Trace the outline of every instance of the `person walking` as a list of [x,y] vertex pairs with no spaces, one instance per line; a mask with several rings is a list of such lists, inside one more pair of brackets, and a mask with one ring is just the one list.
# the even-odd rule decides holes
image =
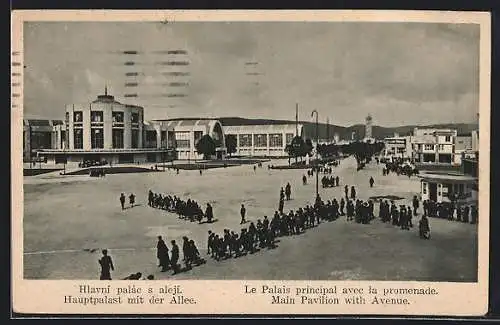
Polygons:
[[174,272],[173,275],[178,274],[180,271],[178,263],[179,257],[179,248],[177,245],[175,240],[172,240],[171,243],[172,244],[171,261],[172,268]]
[[101,280],[111,280],[111,271],[114,271],[114,267],[112,259],[108,254],[108,253],[107,249],[103,249],[102,252],[103,256],[98,261],[101,267],[100,281]]
[[159,260],[159,265],[162,269],[161,268],[161,272],[166,272],[168,267],[170,263],[168,252],[168,248],[165,243],[161,236],[158,236],[157,249],[157,257]]
[[373,177],[370,177],[369,181],[370,185],[371,189],[372,188],[374,184],[374,180]]
[[135,196],[132,192],[129,196],[129,203],[131,207],[133,207],[135,203]]
[[126,209],[125,208],[125,201],[126,199],[124,193],[121,193],[120,198],[119,198],[122,210]]

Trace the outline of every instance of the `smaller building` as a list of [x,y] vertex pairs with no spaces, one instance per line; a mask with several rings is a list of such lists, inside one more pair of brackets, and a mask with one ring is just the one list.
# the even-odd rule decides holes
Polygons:
[[454,162],[455,146],[455,139],[457,136],[457,130],[451,129],[423,129],[415,128],[411,138],[413,158],[416,162],[423,163],[438,163],[453,164]]
[[452,201],[452,199],[464,203],[468,203],[477,202],[478,198],[477,177],[464,174],[441,173],[435,172],[426,172],[418,176],[421,178],[421,194],[422,200],[430,200],[439,203]]
[[403,158],[401,159],[408,158],[412,158],[412,153],[411,138],[410,136],[402,137],[396,135],[393,137],[389,137],[384,139],[384,154],[385,158]]

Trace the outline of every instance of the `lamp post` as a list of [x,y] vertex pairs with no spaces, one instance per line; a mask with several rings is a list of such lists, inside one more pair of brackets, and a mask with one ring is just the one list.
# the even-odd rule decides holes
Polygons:
[[318,158],[318,147],[319,139],[318,118],[318,114],[317,110],[313,110],[311,114],[311,117],[313,117],[315,113],[316,117],[316,147],[315,151],[316,161],[316,198],[318,197],[319,193],[319,189],[318,185],[319,181],[319,177]]

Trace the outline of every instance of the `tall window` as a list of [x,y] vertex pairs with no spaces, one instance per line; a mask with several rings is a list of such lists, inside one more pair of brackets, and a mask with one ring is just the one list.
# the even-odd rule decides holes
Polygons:
[[434,150],[434,145],[430,144],[425,144],[424,149],[427,150]]
[[255,134],[254,137],[254,146],[257,147],[261,148],[263,147],[267,147],[267,134]]
[[112,115],[113,123],[123,123],[124,121],[124,113],[122,112],[112,112]]
[[134,123],[139,123],[139,114],[137,113],[131,113],[131,122]]
[[269,141],[270,147],[282,147],[283,145],[283,138],[282,134],[269,134]]
[[131,142],[132,148],[138,148],[139,138],[139,130],[133,129],[131,133],[132,133],[132,137]]
[[83,112],[81,111],[74,111],[73,115],[74,119],[74,122],[77,123],[82,123],[83,121]]
[[286,136],[286,144],[291,144],[292,141],[294,137],[294,134],[292,133],[287,133]]
[[94,123],[102,123],[103,121],[103,112],[101,111],[91,111],[91,122]]
[[83,129],[74,129],[74,149],[83,149]]
[[252,135],[250,134],[240,134],[239,137],[239,146],[242,147],[251,147],[252,145]]
[[112,144],[113,148],[120,149],[124,148],[124,133],[123,129],[113,129],[112,132]]
[[166,142],[167,138],[167,131],[163,131],[162,129],[161,134],[161,147],[164,148],[168,146],[167,141]]
[[451,142],[451,136],[445,136],[445,141],[447,142]]
[[100,149],[104,147],[104,143],[103,130],[102,128],[92,128],[91,131],[91,148],[94,149]]

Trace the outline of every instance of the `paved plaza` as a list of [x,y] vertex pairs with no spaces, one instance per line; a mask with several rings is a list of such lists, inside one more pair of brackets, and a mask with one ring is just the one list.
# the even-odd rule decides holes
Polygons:
[[[179,175],[172,171],[153,173],[107,175],[103,178],[91,178],[87,176],[60,176],[42,175],[24,178],[24,277],[32,279],[98,279],[100,270],[97,262],[102,248],[107,248],[115,263],[114,279],[120,279],[132,273],[154,274],[156,279],[173,278],[170,272],[160,273],[156,256],[156,237],[162,234],[170,248],[170,240],[175,239],[182,247],[182,235],[194,239],[202,255],[206,257],[207,233],[209,229],[221,234],[226,227],[240,233],[240,204],[246,204],[247,219],[255,222],[266,214],[270,219],[277,209],[280,187],[289,182],[292,186],[292,200],[285,203],[285,212],[313,203],[315,192],[315,177],[308,177],[308,185],[302,185],[302,177],[307,170],[268,170],[267,165],[286,164],[286,160],[268,162],[254,172],[252,165],[206,170],[201,177],[198,171],[181,171]],[[335,221],[323,223],[318,227],[307,230],[304,234],[279,238],[278,247],[272,250],[265,249],[255,254],[217,262],[207,257],[207,263],[174,277],[180,279],[258,279],[281,280],[411,280],[434,281],[476,281],[477,265],[477,225],[430,218],[432,240],[419,240],[416,226],[407,232],[375,219],[369,226],[346,221],[344,216]],[[418,178],[393,175],[382,176],[382,165],[370,164],[357,173],[354,158],[346,158],[331,174],[340,177],[341,187],[319,189],[323,200],[343,197],[344,184],[354,185],[360,199],[383,195],[404,196],[406,205],[419,192],[420,184]],[[147,206],[147,193],[150,188],[153,192],[176,195],[185,200],[189,198],[196,200],[204,209],[207,202],[212,204],[217,222],[210,224],[200,224],[180,219],[174,214]],[[121,192],[136,195],[137,206],[121,211],[118,198]],[[376,186],[369,188],[369,177],[374,176]],[[374,211],[378,215],[378,203]]]

